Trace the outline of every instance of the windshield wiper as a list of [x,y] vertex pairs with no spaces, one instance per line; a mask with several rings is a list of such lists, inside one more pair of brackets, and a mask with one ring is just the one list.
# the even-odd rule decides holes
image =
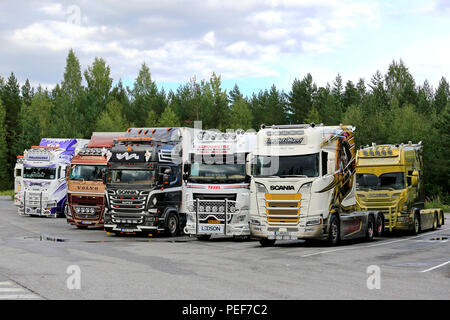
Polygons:
[[308,176],[304,175],[281,175],[278,177],[284,177],[282,178],[287,177],[301,177],[308,178]]

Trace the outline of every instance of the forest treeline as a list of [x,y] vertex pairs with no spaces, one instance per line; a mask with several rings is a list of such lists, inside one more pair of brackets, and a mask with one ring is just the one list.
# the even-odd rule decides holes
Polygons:
[[23,154],[23,150],[39,143],[41,137],[68,138],[90,138],[92,131],[125,131],[128,127],[179,126],[193,126],[195,120],[201,120],[204,128],[229,129],[259,129],[261,124],[322,123],[326,125],[347,124],[356,126],[357,147],[368,144],[402,143],[422,141],[424,148],[426,196],[439,196],[444,202],[449,203],[450,113],[450,89],[447,81],[443,76],[436,89],[432,87],[426,79],[423,84],[417,84],[403,61],[392,61],[384,75],[379,70],[368,80],[360,78],[357,83],[350,81],[344,82],[340,74],[324,87],[317,86],[309,73],[293,81],[289,93],[278,89],[276,85],[244,97],[237,85],[228,92],[222,88],[220,76],[213,73],[209,79],[193,79],[174,90],[167,91],[158,88],[147,65],[143,63],[131,88],[125,87],[120,80],[114,86],[109,65],[103,58],[95,58],[91,65],[83,72],[79,60],[71,49],[67,57],[62,81],[52,89],[31,86],[28,80],[21,86],[13,72],[6,78],[0,78],[0,190],[13,188],[13,170],[17,155]]

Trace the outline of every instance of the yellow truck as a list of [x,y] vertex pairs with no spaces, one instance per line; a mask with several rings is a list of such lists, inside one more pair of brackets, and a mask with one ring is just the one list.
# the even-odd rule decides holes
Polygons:
[[424,230],[437,228],[444,225],[445,219],[443,209],[424,209],[424,203],[425,197],[423,175],[423,147],[421,143],[416,144],[408,143],[409,144],[389,145],[375,145],[362,147],[357,152],[356,164],[357,184],[357,204],[361,210],[374,210],[382,212],[384,216],[384,230],[389,231],[399,230],[408,231],[417,234]]

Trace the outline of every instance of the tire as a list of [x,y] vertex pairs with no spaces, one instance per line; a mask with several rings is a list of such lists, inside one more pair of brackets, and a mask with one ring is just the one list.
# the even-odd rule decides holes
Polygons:
[[169,236],[174,237],[178,235],[180,230],[179,219],[177,215],[172,212],[170,213],[169,213],[167,217],[166,228],[166,234]]
[[366,233],[365,239],[369,242],[372,241],[374,236],[375,230],[374,218],[371,216],[369,216],[368,219]]
[[432,228],[432,230],[436,230],[438,227],[438,215],[436,211],[434,214]]
[[416,213],[414,214],[413,223],[413,229],[412,231],[413,235],[417,235],[419,234],[421,230],[420,225],[420,218],[418,213]]
[[199,235],[198,234],[197,239],[201,241],[206,241],[210,240],[211,236],[212,235],[207,234],[205,235]]
[[440,226],[444,225],[444,213],[442,210],[439,215],[438,223],[438,227],[442,227]]
[[262,247],[270,247],[274,245],[276,241],[276,239],[272,239],[262,238],[264,239],[260,239],[259,241]]
[[340,225],[337,217],[335,216],[337,215],[332,215],[330,219],[330,225],[328,237],[328,241],[329,245],[334,246],[338,245],[340,241]]
[[377,237],[381,237],[384,233],[384,217],[383,215],[379,213],[376,220],[377,221],[375,231],[376,229],[375,234]]

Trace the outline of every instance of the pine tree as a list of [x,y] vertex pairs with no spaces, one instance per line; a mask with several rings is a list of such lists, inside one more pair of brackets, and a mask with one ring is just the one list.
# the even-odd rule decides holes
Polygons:
[[433,103],[433,108],[436,112],[438,114],[447,106],[450,101],[450,89],[449,84],[446,79],[442,77],[439,83],[439,85],[436,91],[435,96]]
[[19,115],[22,103],[20,95],[20,88],[17,79],[12,72],[3,88],[1,94],[1,98],[4,110],[5,110],[4,124],[4,128],[6,132],[6,144],[8,147],[6,151],[6,160],[7,158],[6,168],[9,179],[5,182],[7,186],[12,186],[13,169],[16,162],[16,155],[15,151],[19,146],[19,138],[18,140],[19,132]]
[[103,112],[106,108],[106,104],[108,103],[113,80],[110,76],[110,68],[102,58],[97,58],[97,56],[91,66],[84,72],[84,76],[87,83],[86,92],[86,104],[82,105],[80,110],[84,115],[83,127],[84,129],[84,136],[89,136],[92,132],[96,130],[95,125],[99,114]]
[[164,111],[161,116],[158,122],[158,126],[161,127],[178,127],[180,126],[180,122],[177,116],[170,106],[168,106]]
[[125,131],[128,127],[126,120],[123,115],[122,105],[116,100],[111,100],[106,106],[106,110],[102,112],[95,125],[97,131],[104,132],[118,132]]
[[252,128],[253,116],[250,107],[247,102],[243,98],[243,97],[238,95],[234,97],[234,100],[231,107],[230,124],[230,128],[235,129],[240,129],[247,130]]
[[6,125],[5,127],[6,111],[0,99],[0,190],[5,190],[9,188],[11,184],[10,182],[12,178],[10,172],[8,172],[9,165],[8,162],[8,150],[6,138],[7,134]]
[[314,96],[317,91],[317,87],[314,83],[311,74],[308,73],[301,81],[294,79],[291,90],[288,96],[289,104],[289,111],[291,118],[291,123],[304,123],[307,116],[313,106],[313,102]]

